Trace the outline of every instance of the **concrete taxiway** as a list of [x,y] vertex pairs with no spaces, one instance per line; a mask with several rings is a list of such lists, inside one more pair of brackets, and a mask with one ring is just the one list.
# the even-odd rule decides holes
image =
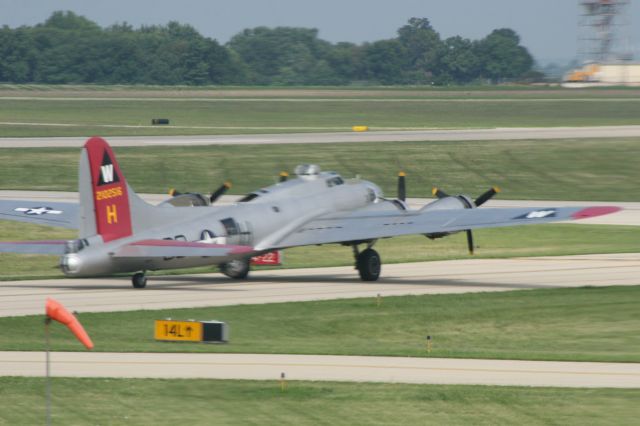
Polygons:
[[[289,380],[413,383],[418,384],[465,384],[488,385],[573,387],[640,388],[640,364],[628,363],[556,362],[497,360],[389,357],[246,354],[202,354],[57,352],[52,354],[52,376],[64,377],[174,378],[273,380],[275,383],[283,374]],[[43,376],[45,368],[45,354],[41,352],[0,352],[0,376]]]
[[[385,130],[365,132],[299,133],[239,135],[170,136],[113,136],[107,138],[111,146],[147,146],[170,145],[186,146],[197,145],[234,145],[257,144],[297,144],[320,143],[395,142],[424,141],[463,141],[545,139],[574,139],[591,138],[604,139],[630,137],[640,137],[640,126],[622,126],[557,127],[539,128],[509,128],[434,130]],[[0,148],[31,147],[82,147],[86,141],[87,137],[51,137],[17,138],[0,138]]]
[[[0,283],[0,316],[43,314],[45,297],[55,297],[70,309],[82,312],[170,308],[298,301],[380,296],[519,290],[527,289],[640,284],[640,253],[630,254],[503,259],[472,259],[455,261],[384,265],[382,280],[374,283],[362,283],[351,267],[268,271],[255,271],[248,282],[231,281],[218,274],[206,275],[151,277],[147,289],[134,291],[126,278],[26,281]],[[532,386],[640,388],[640,363],[547,362],[499,360],[256,354],[201,354],[56,352],[52,354],[54,376],[80,377],[193,378],[277,380],[283,372],[289,380],[312,380],[444,384],[467,384]],[[44,354],[39,352],[0,352],[0,376],[44,376]]]
[[[624,209],[613,214],[582,220],[572,223],[587,224],[622,225],[640,226],[640,202],[615,202],[593,201],[550,201],[538,200],[534,201],[522,200],[509,200],[491,199],[483,207],[505,208],[514,207],[545,207],[543,208],[582,206],[597,206],[614,205]],[[36,191],[0,190],[0,200],[26,200],[40,202],[78,202],[78,194],[74,192]],[[157,204],[169,198],[168,194],[139,194],[144,200],[152,204]],[[434,200],[427,198],[409,198],[407,201],[411,208],[419,208]],[[222,197],[216,203],[221,205],[229,204],[237,201],[241,196],[231,195]]]
[[70,309],[82,312],[95,312],[179,308],[319,300],[387,296],[477,292],[589,286],[640,285],[640,253],[505,259],[476,259],[383,265],[381,279],[376,282],[361,282],[353,267],[253,271],[248,281],[231,280],[218,273],[212,274],[150,277],[145,290],[133,290],[129,277],[0,282],[0,317],[42,314],[46,297],[54,297]]

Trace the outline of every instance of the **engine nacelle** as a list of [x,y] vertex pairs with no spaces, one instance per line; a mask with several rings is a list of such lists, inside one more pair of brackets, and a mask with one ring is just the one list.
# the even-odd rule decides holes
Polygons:
[[[464,195],[459,195],[455,196],[449,196],[438,199],[427,205],[422,208],[421,211],[450,210],[454,210],[475,208],[474,202],[468,197]],[[457,231],[455,232],[443,232],[423,234],[430,239],[439,239],[462,231]]]
[[468,197],[464,195],[459,195],[457,196],[449,196],[442,198],[436,200],[422,207],[420,211],[443,210],[455,210],[460,209],[475,208],[473,201]]
[[173,197],[160,203],[159,205],[164,207],[168,206],[177,207],[191,207],[206,206],[210,205],[209,198],[201,194],[197,193],[184,193]]

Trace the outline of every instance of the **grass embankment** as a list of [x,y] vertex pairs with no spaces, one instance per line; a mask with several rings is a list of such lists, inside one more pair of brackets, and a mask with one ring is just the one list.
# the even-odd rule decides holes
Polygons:
[[[287,392],[281,392],[277,382],[200,380],[180,380],[83,379],[55,378],[53,384],[53,424],[125,424],[148,425],[171,424],[206,425],[215,424],[242,425],[330,425],[445,424],[449,425],[542,424],[582,425],[587,424],[636,424],[640,391],[635,389],[573,389],[461,386],[401,385],[394,384],[290,382]],[[0,424],[19,425],[43,423],[45,414],[44,380],[40,378],[0,378]]]
[[[296,132],[305,131],[346,131],[356,124],[368,125],[373,129],[396,128],[462,128],[615,125],[637,124],[640,108],[636,90],[598,90],[573,92],[565,90],[534,90],[518,88],[491,90],[474,88],[453,90],[395,89],[278,89],[268,88],[258,89],[188,90],[173,88],[148,90],[124,87],[119,89],[90,90],[83,88],[64,90],[0,90],[0,131],[5,136],[84,136],[92,134],[113,135],[162,135]],[[159,117],[171,119],[172,126],[150,126],[150,119]]]
[[[609,287],[603,288],[554,289],[489,293],[385,297],[379,307],[375,298],[185,309],[174,309],[112,313],[80,313],[79,318],[96,344],[95,350],[111,352],[203,352],[362,355],[582,361],[640,362],[640,287]],[[167,318],[179,319],[217,319],[227,321],[231,330],[231,340],[227,345],[176,344],[153,341],[153,320]],[[42,350],[42,315],[0,318],[0,349],[5,350]],[[63,325],[52,325],[53,350],[78,350],[80,345]],[[431,354],[426,354],[426,335],[432,335],[433,347]]]
[[[346,177],[358,175],[379,184],[390,197],[395,195],[398,170],[407,172],[408,197],[431,196],[431,186],[437,186],[451,193],[466,193],[476,196],[495,184],[503,189],[500,198],[510,199],[640,201],[640,167],[640,141],[634,138],[620,139],[428,142],[323,144],[168,147],[139,148],[135,147],[116,148],[116,155],[129,182],[137,192],[164,193],[171,187],[185,191],[209,192],[228,179],[234,183],[231,193],[242,194],[274,183],[281,169],[291,171],[298,163],[317,163],[325,170],[334,170]],[[60,190],[77,191],[78,149],[7,149],[0,149],[0,189]]]
[[506,85],[477,85],[441,86],[421,85],[409,86],[359,86],[355,85],[345,86],[234,86],[152,85],[133,85],[65,84],[18,84],[0,83],[0,97],[38,97],[43,96],[58,97],[62,96],[73,97],[88,95],[111,97],[136,96],[152,98],[172,97],[187,98],[191,96],[222,97],[261,97],[265,98],[302,97],[314,98],[321,97],[400,97],[412,98],[419,97],[454,97],[458,98],[477,97],[525,97],[574,98],[631,97],[636,97],[640,91],[636,87],[623,86],[597,87],[578,89],[573,88],[569,89],[558,86]]
[[[475,230],[476,258],[503,258],[529,256],[640,252],[640,227],[595,225],[553,224],[510,228]],[[380,240],[376,245],[384,264],[468,258],[465,234],[456,234],[449,237],[432,241],[422,236],[409,236]],[[58,256],[2,254],[0,258],[0,281],[35,278],[54,278],[63,276],[57,266]],[[326,245],[321,247],[313,246],[288,249],[284,253],[284,268],[345,266],[354,264],[351,248],[337,245]],[[4,221],[0,221],[0,241],[11,241],[49,239],[76,239],[75,231]],[[158,274],[215,272],[214,266],[187,270],[159,271]]]

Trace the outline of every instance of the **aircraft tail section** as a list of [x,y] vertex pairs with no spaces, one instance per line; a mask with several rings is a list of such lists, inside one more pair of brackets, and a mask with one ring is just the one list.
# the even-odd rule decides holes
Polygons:
[[112,150],[105,140],[99,137],[92,137],[85,144],[81,156],[79,168],[79,187],[81,211],[80,216],[80,237],[83,238],[94,235],[99,235],[107,242],[132,235],[132,213],[130,205],[129,188]]

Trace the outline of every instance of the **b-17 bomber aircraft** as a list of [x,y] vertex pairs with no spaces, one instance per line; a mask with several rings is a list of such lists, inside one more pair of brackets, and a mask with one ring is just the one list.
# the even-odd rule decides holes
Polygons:
[[30,202],[9,200],[0,202],[0,219],[28,222],[80,230],[77,240],[0,242],[0,252],[60,254],[60,268],[69,277],[89,277],[131,272],[133,288],[146,287],[145,271],[216,265],[230,278],[244,279],[248,276],[251,257],[277,250],[306,245],[340,244],[353,247],[356,267],[363,281],[376,281],[380,275],[381,259],[373,247],[378,239],[411,234],[422,234],[430,238],[438,238],[462,231],[467,233],[469,249],[473,250],[472,229],[543,223],[592,217],[619,211],[618,207],[508,208],[478,208],[497,192],[494,187],[474,200],[464,195],[450,196],[439,190],[434,190],[437,199],[419,209],[410,209],[405,202],[404,174],[398,178],[398,199],[385,198],[377,184],[361,179],[344,179],[335,172],[321,171],[317,165],[300,165],[295,170],[297,177],[254,191],[232,205],[214,205],[215,201],[229,185],[223,186],[210,197],[192,193],[178,194],[156,206],[146,203],[128,185],[111,148],[102,138],[92,137],[83,146],[79,164],[79,204]]

